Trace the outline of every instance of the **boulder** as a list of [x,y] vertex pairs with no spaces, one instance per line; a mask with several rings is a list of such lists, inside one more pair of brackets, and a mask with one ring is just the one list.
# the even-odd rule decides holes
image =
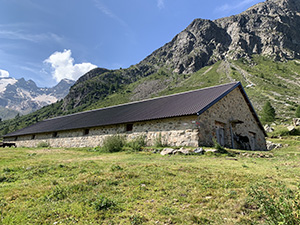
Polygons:
[[274,130],[274,128],[273,128],[269,125],[268,124],[264,126],[264,130],[268,133],[275,131]]
[[172,148],[165,148],[159,153],[162,155],[174,154],[173,153],[175,150]]
[[182,148],[179,149],[174,151],[173,154],[179,153],[180,154],[189,155],[190,154],[190,150],[188,149],[186,149],[182,147]]
[[283,147],[282,144],[272,143],[274,142],[268,141],[266,142],[267,150],[269,150],[270,151],[274,149],[282,148]]
[[205,150],[204,149],[200,147],[200,148],[193,149],[195,150],[193,152],[196,154],[205,154]]
[[291,126],[288,126],[287,128],[289,132],[291,132],[295,130],[295,128],[292,124]]
[[295,127],[300,126],[300,118],[294,118],[293,120],[293,124]]

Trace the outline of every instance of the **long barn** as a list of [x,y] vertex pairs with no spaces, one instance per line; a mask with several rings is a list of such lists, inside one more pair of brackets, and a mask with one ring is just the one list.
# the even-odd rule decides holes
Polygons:
[[88,111],[49,119],[40,122],[20,130],[8,134],[3,137],[5,143],[15,143],[18,147],[22,146],[27,147],[34,147],[42,142],[46,142],[52,147],[90,147],[101,146],[105,138],[114,134],[125,135],[127,139],[132,139],[139,136],[144,136],[148,145],[152,145],[159,137],[163,143],[169,146],[212,146],[215,140],[224,147],[253,150],[266,150],[266,145],[265,138],[266,134],[253,107],[240,82],[235,82],[222,85],[156,98]]

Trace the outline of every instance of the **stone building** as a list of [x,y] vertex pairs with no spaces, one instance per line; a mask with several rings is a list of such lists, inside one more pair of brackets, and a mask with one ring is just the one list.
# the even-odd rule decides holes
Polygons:
[[156,98],[88,111],[54,118],[42,121],[25,128],[3,136],[5,143],[14,143],[18,146],[31,147],[37,146],[40,142],[46,142],[52,147],[88,147],[101,146],[105,137],[116,134],[125,135],[129,140],[139,136],[144,136],[148,145],[152,145],[159,139],[164,144],[171,146],[213,146],[215,141],[226,147],[231,148],[255,150],[266,150],[265,132],[254,109],[249,100],[240,82],[231,83],[187,92]]

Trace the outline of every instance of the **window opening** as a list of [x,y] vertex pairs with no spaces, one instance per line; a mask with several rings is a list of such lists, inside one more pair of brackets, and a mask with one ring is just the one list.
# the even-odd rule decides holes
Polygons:
[[132,131],[133,129],[133,124],[127,124],[126,127],[126,131]]
[[53,135],[54,139],[56,137],[58,137],[58,133],[56,132],[54,132]]
[[84,135],[88,135],[89,133],[89,129],[85,129],[84,131]]

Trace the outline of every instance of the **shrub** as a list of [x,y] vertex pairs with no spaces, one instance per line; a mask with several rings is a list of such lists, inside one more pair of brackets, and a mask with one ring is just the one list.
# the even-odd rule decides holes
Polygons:
[[154,142],[154,146],[157,147],[164,147],[164,144],[162,142],[162,136],[160,132],[157,138],[156,136],[156,138]]
[[38,143],[37,147],[42,148],[46,148],[50,147],[50,144],[47,142],[42,142]]
[[219,153],[223,154],[226,153],[227,153],[227,152],[224,147],[219,144],[216,140],[212,140],[214,141],[214,147],[218,152]]
[[132,150],[136,151],[140,151],[142,147],[146,146],[145,137],[143,136],[139,136],[137,137],[131,141],[127,143],[127,146],[131,148],[132,148]]
[[124,136],[116,135],[112,135],[114,136],[110,136],[106,137],[103,143],[102,150],[105,152],[118,152],[122,150],[126,142],[125,143],[125,138]]
[[300,118],[300,106],[298,106],[295,113],[296,118]]
[[267,101],[263,107],[261,114],[261,119],[263,123],[273,122],[275,121],[275,117],[276,115],[275,110],[272,106],[270,102],[268,100],[268,103]]

